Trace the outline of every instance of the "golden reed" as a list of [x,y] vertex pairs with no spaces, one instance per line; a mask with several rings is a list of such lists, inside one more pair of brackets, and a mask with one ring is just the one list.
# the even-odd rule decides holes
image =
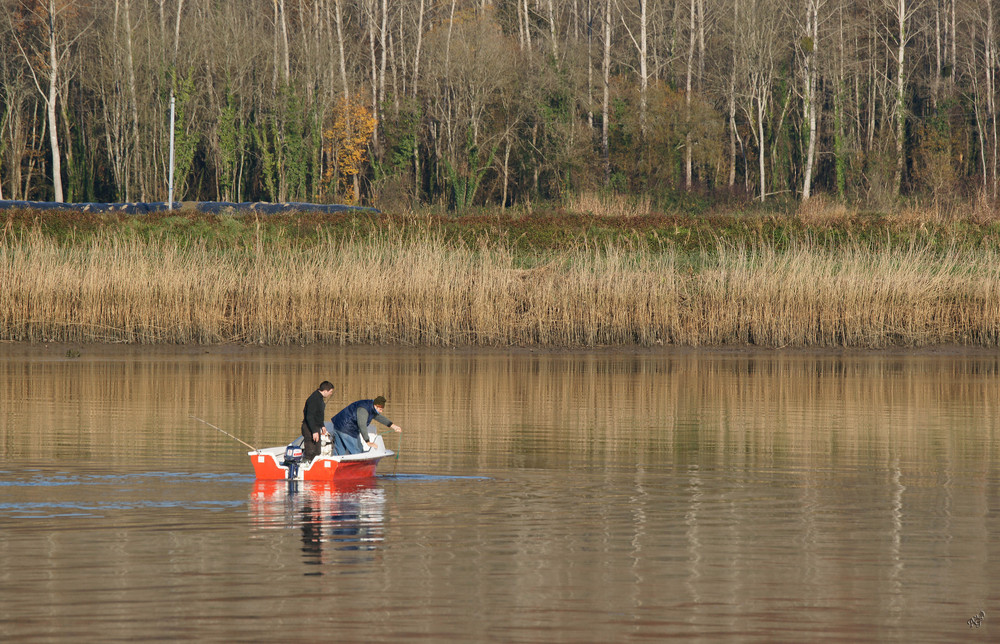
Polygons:
[[369,238],[324,241],[306,248],[281,242],[221,250],[126,234],[105,235],[88,242],[60,244],[38,233],[0,238],[0,340],[150,343],[368,344],[509,346],[683,345],[834,346],[867,347],[946,344],[997,345],[1000,334],[1000,253],[990,249],[968,252],[934,250],[925,246],[883,251],[858,245],[832,251],[806,242],[786,251],[766,245],[720,247],[693,257],[622,246],[580,247],[534,259],[536,267],[520,269],[518,255],[505,243],[485,242],[475,247],[444,241],[430,232],[410,238],[396,231]]
[[[523,441],[524,417],[511,409],[546,409],[560,430],[533,433],[532,454],[564,460],[583,455],[594,463],[660,466],[672,457],[682,464],[692,421],[696,417],[703,448],[724,464],[751,458],[772,463],[774,459],[804,459],[805,465],[828,465],[833,440],[837,458],[876,459],[885,464],[897,459],[916,481],[939,487],[941,472],[986,471],[996,460],[1000,438],[994,435],[1000,389],[995,356],[950,359],[935,355],[854,356],[743,352],[708,357],[696,352],[536,352],[531,354],[496,350],[444,352],[387,351],[369,359],[364,349],[308,348],[226,358],[179,360],[167,349],[85,350],[86,360],[0,360],[0,387],[6,412],[0,415],[0,444],[20,458],[49,459],[52,447],[48,441],[27,440],[24,419],[51,417],[52,397],[38,392],[58,392],[59,400],[81,403],[65,416],[81,415],[82,432],[69,419],[55,420],[55,427],[73,432],[72,448],[83,454],[130,460],[135,453],[184,453],[198,439],[245,468],[239,445],[189,417],[204,417],[256,446],[281,444],[297,432],[303,400],[289,392],[308,392],[317,385],[316,370],[301,365],[323,359],[322,374],[337,386],[331,408],[379,391],[389,394],[390,412],[405,416],[410,427],[438,427],[442,418],[459,418],[475,432],[415,431],[386,440],[420,454],[439,454],[452,450],[490,459],[489,468],[508,458],[511,465],[524,456],[513,446]],[[134,431],[134,424],[112,421],[122,414],[145,418],[176,431]],[[642,410],[651,431],[621,431],[632,419],[633,410]],[[795,468],[807,481],[831,476],[828,468]],[[947,426],[954,401],[963,401],[963,423]],[[803,420],[822,409],[830,418],[817,425]]]

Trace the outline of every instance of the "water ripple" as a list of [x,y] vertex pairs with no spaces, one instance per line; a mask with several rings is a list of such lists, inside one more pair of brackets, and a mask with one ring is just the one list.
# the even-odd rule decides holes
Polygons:
[[[21,473],[28,472],[35,473],[32,477],[24,479],[0,480],[0,488],[7,487],[13,488],[22,487],[53,487],[66,486],[140,483],[145,480],[168,483],[174,482],[187,484],[200,481],[211,483],[235,483],[252,482],[254,477],[239,473],[225,473],[219,474],[201,473],[155,472],[119,474],[50,475],[37,470],[26,470]],[[9,471],[0,471],[0,477],[13,476],[19,473]]]
[[128,502],[117,501],[102,503],[84,503],[78,502],[50,503],[41,502],[21,503],[0,503],[0,513],[8,513],[14,518],[37,519],[76,516],[101,516],[108,511],[130,511],[148,509],[210,510],[215,511],[241,507],[246,504],[241,501],[198,501],[194,502],[185,500],[139,500]]

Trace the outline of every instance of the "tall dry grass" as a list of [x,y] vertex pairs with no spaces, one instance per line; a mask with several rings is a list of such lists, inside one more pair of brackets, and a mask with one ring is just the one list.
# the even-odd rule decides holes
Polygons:
[[832,251],[805,242],[785,251],[766,245],[719,247],[694,258],[621,246],[568,249],[527,270],[507,244],[484,242],[474,247],[446,242],[430,233],[415,237],[392,232],[369,238],[327,242],[305,248],[279,243],[221,250],[130,236],[102,236],[86,244],[60,245],[39,234],[0,240],[0,339],[18,341],[87,341],[142,343],[188,343],[476,345],[643,345],[880,346],[954,343],[995,346],[1000,338],[1000,256],[993,250],[960,253],[917,246],[894,250],[872,250],[860,245]]
[[575,213],[611,217],[633,218],[649,215],[652,210],[652,199],[647,195],[627,195],[605,192],[584,192],[570,194],[564,204],[568,211]]

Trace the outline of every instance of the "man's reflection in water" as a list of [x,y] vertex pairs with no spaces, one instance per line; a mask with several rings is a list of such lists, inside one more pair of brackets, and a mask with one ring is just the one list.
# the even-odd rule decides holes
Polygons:
[[[309,565],[322,565],[322,546],[323,534],[321,514],[311,502],[307,500],[303,504],[301,515],[302,549],[304,564]],[[305,575],[322,575],[321,571],[306,572]]]
[[258,525],[262,527],[297,527],[301,534],[303,564],[319,567],[308,571],[305,575],[322,575],[328,565],[348,566],[375,560],[376,544],[384,539],[384,492],[372,478],[358,481],[340,483],[257,481],[251,499],[251,509]]

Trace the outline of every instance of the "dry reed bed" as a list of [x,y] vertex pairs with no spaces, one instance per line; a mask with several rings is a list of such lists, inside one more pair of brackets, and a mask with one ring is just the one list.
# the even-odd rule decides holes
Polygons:
[[215,251],[197,243],[183,248],[172,242],[111,234],[86,244],[60,245],[38,234],[0,240],[0,339],[16,341],[87,341],[142,343],[312,343],[442,345],[642,345],[879,346],[953,343],[996,346],[1000,337],[1000,258],[992,249],[967,253],[920,248],[873,250],[860,246],[830,251],[805,243],[784,252],[768,245],[725,247],[703,252],[692,264],[673,253],[618,247],[566,250],[535,269],[521,269],[512,249],[492,242],[472,248],[444,242],[430,234],[414,240],[390,232],[377,237],[325,243],[305,249],[282,244]]

